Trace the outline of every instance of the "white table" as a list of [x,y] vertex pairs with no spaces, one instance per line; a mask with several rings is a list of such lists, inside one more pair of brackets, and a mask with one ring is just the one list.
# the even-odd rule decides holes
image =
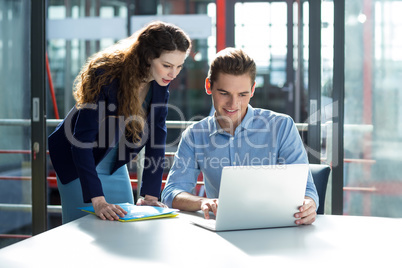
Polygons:
[[296,227],[239,231],[221,232],[216,233],[196,226],[187,221],[190,216],[182,214],[176,218],[162,219],[126,223],[102,221],[92,214],[0,250],[0,267],[113,267],[127,265],[132,267],[243,267],[317,267],[402,267],[402,219],[343,216],[319,216],[313,225]]

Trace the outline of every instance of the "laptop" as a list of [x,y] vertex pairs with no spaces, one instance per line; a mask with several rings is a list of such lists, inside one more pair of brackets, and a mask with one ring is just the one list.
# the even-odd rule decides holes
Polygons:
[[305,193],[309,169],[308,164],[293,164],[291,165],[272,165],[250,166],[228,166],[223,168],[221,178],[218,210],[216,218],[207,220],[202,217],[193,217],[189,220],[195,224],[213,231],[223,231],[296,226],[294,214],[298,212],[298,208],[303,204]]

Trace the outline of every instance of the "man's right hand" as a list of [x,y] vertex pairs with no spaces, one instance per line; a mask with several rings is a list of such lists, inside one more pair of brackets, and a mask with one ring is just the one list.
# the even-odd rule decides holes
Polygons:
[[113,220],[117,220],[121,217],[124,217],[127,213],[127,211],[126,211],[120,207],[120,206],[107,203],[104,197],[105,196],[99,196],[91,199],[95,212],[96,215],[103,220],[107,219],[113,221]]
[[196,196],[187,192],[182,192],[175,196],[175,197],[172,202],[172,207],[183,211],[197,211],[202,210],[204,214],[205,219],[209,219],[209,212],[213,212],[216,216],[217,215],[218,203],[218,199],[213,199],[204,197]]
[[204,218],[206,219],[210,219],[209,212],[212,211],[216,217],[217,214],[218,204],[219,203],[218,199],[211,199],[205,198],[207,199],[203,199],[201,203],[201,209],[204,213]]

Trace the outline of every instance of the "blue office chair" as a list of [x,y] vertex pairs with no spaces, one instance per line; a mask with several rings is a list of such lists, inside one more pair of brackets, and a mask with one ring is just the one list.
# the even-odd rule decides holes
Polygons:
[[317,214],[324,214],[325,198],[328,180],[331,169],[329,165],[319,164],[310,164],[309,166],[311,171],[314,182],[318,193],[319,199],[319,207],[317,211]]

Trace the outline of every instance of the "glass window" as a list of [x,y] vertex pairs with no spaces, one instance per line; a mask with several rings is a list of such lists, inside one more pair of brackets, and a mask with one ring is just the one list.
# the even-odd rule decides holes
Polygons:
[[289,101],[292,97],[289,88],[286,84],[287,80],[286,69],[287,43],[287,2],[274,3],[257,2],[255,3],[235,3],[235,46],[244,49],[255,61],[257,65],[257,84],[255,94],[250,102],[253,106],[263,108],[270,109],[279,112],[286,113],[293,116],[293,110]]
[[[332,134],[333,129],[332,126],[333,94],[332,87],[333,76],[334,30],[334,7],[332,1],[323,1],[321,7],[321,106],[320,110],[321,120],[321,163],[331,165],[332,163],[332,145],[333,147]],[[325,205],[325,213],[331,214],[331,206],[332,202],[331,197],[331,192],[332,176],[330,175]]]
[[345,165],[344,174],[344,214],[398,217],[402,217],[402,168],[400,164],[402,157],[402,92],[400,88],[400,79],[402,71],[402,58],[399,52],[402,47],[402,40],[401,36],[402,20],[399,12],[402,7],[401,1],[372,1],[355,0],[346,2],[345,21],[345,127],[344,138]]
[[30,147],[30,132],[29,121],[31,117],[29,67],[30,58],[29,49],[29,41],[30,17],[29,2],[21,0],[11,1],[0,0],[0,71],[1,75],[0,84],[0,131],[1,135],[0,144],[0,248],[16,242],[32,234],[31,195],[31,170]]
[[[57,23],[62,26],[56,29],[56,33],[61,32],[61,36],[52,35],[49,30],[48,41],[48,50],[51,71],[56,95],[57,107],[48,98],[48,119],[55,119],[55,109],[59,110],[60,118],[64,118],[75,102],[72,96],[73,81],[88,57],[97,52],[112,45],[119,40],[126,37],[129,30],[127,26],[127,17],[138,16],[146,15],[151,16],[158,16],[188,14],[211,14],[212,26],[210,37],[193,39],[192,43],[193,47],[181,73],[171,84],[169,88],[170,92],[168,120],[198,120],[208,115],[211,109],[211,100],[204,90],[204,81],[208,71],[208,61],[209,55],[215,55],[215,4],[184,1],[159,1],[153,0],[141,1],[141,5],[128,5],[130,1],[100,1],[98,5],[87,5],[85,0],[73,1],[56,0],[49,2],[48,11],[49,20],[48,27],[52,28]],[[123,22],[119,27],[115,27],[116,32],[123,32],[122,36],[118,38],[92,36],[90,27],[75,28],[70,36],[67,25],[70,19],[81,19],[85,24],[90,19],[100,19],[98,23],[114,22],[118,23]],[[167,152],[175,152],[183,129],[176,129],[168,127]],[[60,204],[57,194],[57,186],[52,184],[48,191],[53,195],[52,204]],[[134,181],[137,177],[136,168],[134,161],[129,167],[130,176]],[[55,174],[50,164],[49,175],[54,178]],[[137,190],[137,184],[133,182],[133,190]],[[47,131],[52,132],[55,127],[50,127]],[[135,32],[132,22],[130,31]],[[159,18],[150,18],[149,22]],[[163,176],[167,177],[167,171]]]

